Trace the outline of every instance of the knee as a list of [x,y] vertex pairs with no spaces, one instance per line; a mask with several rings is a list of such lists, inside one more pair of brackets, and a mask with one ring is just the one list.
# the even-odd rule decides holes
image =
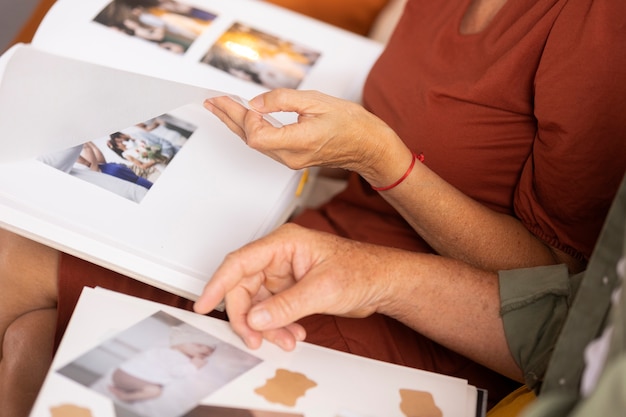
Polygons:
[[2,343],[4,354],[0,362],[0,402],[2,406],[0,410],[0,417],[18,417],[27,416],[42,385],[52,360],[54,332],[56,320],[56,309],[44,309],[27,313],[12,322],[6,330],[4,339]]
[[50,308],[29,312],[19,317],[8,326],[5,332],[2,349],[3,354],[2,365],[5,371],[17,372],[35,369],[47,369],[52,359],[53,354],[56,319],[56,309]]

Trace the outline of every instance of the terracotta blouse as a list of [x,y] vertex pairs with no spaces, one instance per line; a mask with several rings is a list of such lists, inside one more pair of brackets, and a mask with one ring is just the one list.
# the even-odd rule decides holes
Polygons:
[[[424,153],[427,165],[459,190],[494,210],[518,217],[528,229],[546,243],[583,260],[589,257],[612,199],[626,168],[626,3],[622,0],[560,0],[508,1],[484,31],[468,35],[460,34],[459,27],[470,0],[409,0],[404,14],[386,50],[371,72],[364,91],[365,105],[389,124],[414,151]],[[312,227],[328,229],[352,238],[414,250],[428,250],[425,245],[391,207],[363,181],[354,175],[347,190],[317,213],[308,212],[298,221]]]

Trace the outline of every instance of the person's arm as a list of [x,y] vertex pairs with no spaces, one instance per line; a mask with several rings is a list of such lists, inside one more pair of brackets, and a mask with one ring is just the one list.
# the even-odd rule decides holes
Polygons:
[[499,293],[497,276],[452,259],[356,242],[325,233],[309,230],[293,224],[286,224],[271,234],[228,255],[210,280],[195,305],[195,310],[200,313],[208,313],[224,299],[231,325],[250,348],[257,348],[264,338],[287,350],[293,349],[297,341],[305,340],[305,330],[295,322],[300,318],[319,313],[359,318],[377,312],[393,317],[435,341],[512,378],[521,379],[521,373],[509,352],[499,311]]
[[[357,172],[373,186],[385,186],[402,177],[411,163],[412,153],[395,133],[385,123],[359,105],[316,92],[278,89],[258,96],[249,103],[260,112],[293,111],[299,114],[297,123],[277,129],[266,123],[258,113],[248,110],[226,97],[210,99],[205,105],[250,146],[295,169],[313,166],[340,168]],[[566,263],[574,271],[582,267],[574,258],[550,247],[535,236],[517,219],[496,212],[480,204],[458,191],[428,168],[427,164],[417,163],[405,181],[393,189],[381,192],[384,197],[439,254],[468,262],[472,265],[492,271],[545,264]]]
[[577,272],[584,268],[584,263],[568,254],[548,245],[528,230],[524,224],[515,217],[496,212],[479,203],[460,192],[432,171],[425,165],[417,163],[410,175],[398,187],[380,193],[434,249],[441,255],[465,261],[475,266],[493,271],[497,270],[565,263],[571,271]]
[[144,123],[138,123],[136,126],[146,131],[151,131],[162,125],[163,125],[163,121],[158,118],[151,120],[150,124]]

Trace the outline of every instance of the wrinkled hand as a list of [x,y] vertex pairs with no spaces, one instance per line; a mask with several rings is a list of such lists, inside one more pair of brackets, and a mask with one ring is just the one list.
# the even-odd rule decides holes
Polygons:
[[375,312],[384,298],[389,285],[376,271],[381,271],[383,252],[390,249],[347,240],[330,234],[309,230],[293,224],[285,224],[271,234],[228,255],[208,283],[194,307],[197,312],[205,314],[212,310],[224,299],[231,326],[250,348],[257,348],[264,338],[286,350],[292,350],[297,342],[306,339],[305,330],[295,321],[311,314],[321,313],[353,317],[365,317]]
[[[399,137],[380,119],[356,103],[332,97],[316,91],[302,91],[286,89],[278,89],[259,95],[250,101],[250,106],[255,110],[249,110],[226,96],[209,99],[205,103],[205,107],[212,112],[251,147],[293,169],[300,169],[313,166],[339,168],[355,171],[367,178],[377,179],[380,170],[385,170],[391,159],[406,149]],[[298,114],[297,122],[278,128],[274,127],[262,118],[262,114],[277,112],[294,112]]]

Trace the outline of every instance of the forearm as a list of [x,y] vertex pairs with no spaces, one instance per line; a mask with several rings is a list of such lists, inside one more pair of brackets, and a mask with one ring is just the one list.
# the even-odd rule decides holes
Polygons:
[[305,339],[304,329],[293,327],[298,319],[313,314],[327,314],[357,318],[365,317],[377,312],[397,319],[435,341],[511,377],[520,378],[520,372],[509,352],[500,315],[500,300],[498,276],[449,258],[349,240],[330,234],[309,230],[293,224],[286,224],[267,236],[249,244],[227,256],[209,282],[195,306],[196,311],[203,314],[211,310],[225,298],[231,325],[250,347],[258,347],[263,337],[288,350],[293,349],[296,341]]
[[[472,265],[492,271],[558,263],[565,263],[574,271],[580,270],[581,265],[571,257],[550,247],[534,235],[516,217],[496,212],[470,198],[445,181],[428,168],[427,164],[417,163],[407,178],[396,187],[380,193],[435,250],[439,254],[464,261]],[[385,166],[406,168],[410,161],[408,150],[396,149],[397,156],[390,153],[381,159],[381,166],[373,178],[384,176]],[[387,178],[399,178],[398,168],[389,168],[396,176],[386,174]],[[378,179],[371,179],[370,183],[378,185],[383,182]]]
[[551,249],[530,232],[518,219],[492,210],[463,194],[421,164],[414,173],[403,186],[385,193],[384,197],[398,210],[424,239],[440,254],[465,261],[473,265],[490,270],[510,269],[537,265],[559,263]]
[[499,289],[497,275],[474,268],[462,262],[435,255],[416,254],[398,252],[386,263],[389,276],[380,278],[388,280],[391,297],[382,301],[377,311],[381,313],[395,318],[429,338],[471,359],[511,378],[522,381],[522,373],[509,351],[500,314]]

